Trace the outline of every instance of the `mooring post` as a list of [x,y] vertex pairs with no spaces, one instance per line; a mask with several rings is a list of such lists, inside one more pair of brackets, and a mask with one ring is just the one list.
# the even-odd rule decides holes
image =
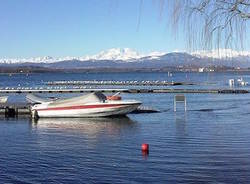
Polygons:
[[38,114],[36,110],[32,110],[34,111],[31,111],[31,115],[32,119],[37,120],[38,118]]
[[8,118],[9,116],[9,107],[7,105],[5,108],[5,117]]
[[18,117],[18,108],[16,106],[15,110],[14,114],[15,112],[15,117]]

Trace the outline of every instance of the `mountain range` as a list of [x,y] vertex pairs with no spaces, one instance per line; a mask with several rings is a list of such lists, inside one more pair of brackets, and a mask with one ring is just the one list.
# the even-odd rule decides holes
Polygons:
[[74,69],[89,68],[87,69],[96,68],[128,68],[126,69],[134,68],[152,68],[177,67],[206,67],[210,66],[219,67],[231,67],[250,68],[250,52],[246,51],[238,52],[233,50],[227,49],[223,49],[207,51],[198,51],[190,53],[184,52],[172,52],[168,53],[160,52],[154,52],[147,54],[140,54],[132,49],[126,48],[121,49],[119,48],[116,48],[103,51],[95,55],[90,56],[78,57],[74,57],[54,58],[49,56],[43,57],[20,59],[0,59],[0,66],[5,67],[23,67],[27,66],[32,67],[38,67],[60,69]]

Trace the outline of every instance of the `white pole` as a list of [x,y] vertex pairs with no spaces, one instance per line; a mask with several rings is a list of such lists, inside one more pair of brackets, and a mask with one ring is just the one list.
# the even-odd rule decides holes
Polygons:
[[174,97],[174,112],[176,112],[176,99]]
[[186,104],[186,96],[185,99],[185,103],[184,101],[185,105],[185,113],[187,109]]

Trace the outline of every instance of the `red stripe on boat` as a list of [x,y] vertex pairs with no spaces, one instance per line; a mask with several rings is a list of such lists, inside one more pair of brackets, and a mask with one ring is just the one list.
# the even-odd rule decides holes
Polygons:
[[38,111],[56,110],[66,110],[81,109],[86,109],[97,108],[112,107],[117,107],[127,105],[129,104],[102,104],[100,105],[88,105],[76,106],[60,107],[47,108],[43,109],[35,109]]

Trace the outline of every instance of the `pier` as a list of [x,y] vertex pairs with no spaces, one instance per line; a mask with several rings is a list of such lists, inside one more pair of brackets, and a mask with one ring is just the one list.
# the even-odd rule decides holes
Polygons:
[[4,104],[0,106],[0,117],[10,118],[14,118],[20,116],[30,116],[31,114],[30,108],[30,104],[24,103],[26,104]]
[[250,92],[249,90],[241,89],[189,89],[179,88],[181,89],[173,88],[152,88],[154,89],[146,88],[142,88],[136,89],[138,88],[131,89],[127,89],[119,88],[121,89],[116,88],[112,89],[112,88],[105,89],[99,88],[45,88],[42,87],[38,88],[34,88],[28,87],[30,88],[1,88],[0,90],[0,94],[10,94],[15,93],[13,94],[30,93],[87,93],[99,91],[99,92],[108,93],[114,93],[118,92],[125,93],[210,93],[231,94],[241,94],[248,93]]
[[54,85],[60,86],[75,85],[102,85],[121,86],[167,86],[186,85],[194,85],[194,83],[186,82],[178,82],[170,81],[172,82],[166,81],[154,80],[148,81],[150,80],[141,81],[133,80],[121,81],[105,80],[99,81],[101,80],[86,80],[82,81],[51,81],[44,83],[47,85],[53,86]]

